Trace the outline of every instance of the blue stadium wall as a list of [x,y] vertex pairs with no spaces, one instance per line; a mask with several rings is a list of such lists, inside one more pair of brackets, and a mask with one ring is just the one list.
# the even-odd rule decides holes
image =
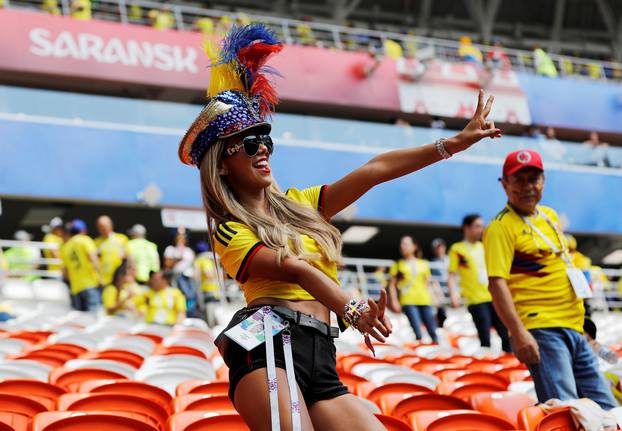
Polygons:
[[[198,170],[182,165],[177,158],[177,141],[201,107],[163,102],[151,102],[0,87],[0,195],[126,203],[137,203],[137,193],[152,183],[163,191],[161,206],[200,207]],[[487,218],[493,217],[504,205],[505,197],[498,181],[503,155],[516,148],[527,147],[542,150],[548,165],[544,203],[557,209],[569,222],[569,231],[622,234],[622,172],[584,167],[572,167],[553,159],[539,143],[529,139],[508,137],[501,140],[484,142],[462,156],[436,165],[396,181],[381,185],[360,200],[352,210],[356,219],[457,225],[466,212],[480,212]],[[415,128],[406,129],[385,125],[293,115],[280,114],[275,117],[273,135],[277,144],[272,163],[276,178],[283,189],[328,183],[364,163],[379,152],[393,148],[429,143],[444,131]],[[576,152],[579,158],[583,148],[569,144],[570,153]]]

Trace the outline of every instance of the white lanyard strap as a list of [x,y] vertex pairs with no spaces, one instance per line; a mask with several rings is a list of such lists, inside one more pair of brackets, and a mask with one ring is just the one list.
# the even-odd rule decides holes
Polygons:
[[268,388],[271,414],[271,427],[272,431],[280,431],[280,423],[278,399],[278,386],[277,382],[275,360],[272,329],[272,322],[271,309],[267,307],[262,308],[266,351]]
[[556,246],[550,238],[549,238],[526,217],[521,217],[526,224],[550,247],[555,254],[561,254],[562,258],[567,264],[571,264],[571,260],[568,253],[563,240],[557,228],[549,217],[543,212],[537,210],[537,215],[541,215],[549,225],[553,229],[562,248],[561,250]]
[[296,383],[295,376],[291,343],[291,335],[287,327],[282,333],[283,345],[284,351],[286,372],[290,395],[292,420],[292,431],[301,431],[301,425],[300,408]]

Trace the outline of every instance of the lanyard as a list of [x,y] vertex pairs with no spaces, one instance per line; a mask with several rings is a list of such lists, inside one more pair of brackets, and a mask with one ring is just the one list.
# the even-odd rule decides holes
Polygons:
[[561,250],[538,228],[527,218],[521,215],[522,220],[550,247],[555,254],[560,255],[564,261],[567,265],[572,266],[572,261],[569,255],[568,251],[557,227],[548,216],[543,212],[537,209],[536,215],[541,215],[544,219],[554,231],[560,244],[562,248]]

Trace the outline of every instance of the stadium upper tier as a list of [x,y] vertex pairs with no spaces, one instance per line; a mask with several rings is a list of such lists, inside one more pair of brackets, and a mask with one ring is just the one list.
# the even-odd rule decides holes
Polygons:
[[[422,61],[428,61],[433,58],[451,62],[464,61],[465,55],[459,41],[422,37],[409,34],[381,31],[309,21],[302,21],[271,16],[237,13],[159,2],[140,0],[100,0],[92,2],[90,13],[72,13],[80,19],[93,19],[141,25],[148,25],[165,29],[169,28],[184,31],[200,31],[210,34],[222,32],[235,22],[263,22],[273,29],[287,44],[309,45],[333,49],[368,52],[380,56],[417,58]],[[588,79],[622,81],[622,64],[574,57],[549,54],[556,71],[560,76],[584,77]],[[512,69],[523,72],[540,73],[538,54],[528,50],[504,49]],[[50,10],[50,2],[35,0],[4,0],[5,8],[37,10]],[[471,52],[479,51],[475,59],[486,59],[496,49],[492,46],[473,44],[467,49]],[[72,15],[70,0],[58,1],[57,14]]]
[[[198,170],[182,165],[177,158],[177,145],[187,126],[200,110],[202,106],[5,87],[0,87],[0,127],[2,131],[0,166],[0,196],[32,197],[50,199],[129,203],[143,203],[146,190],[157,190],[156,205],[200,208]],[[520,148],[535,148],[542,152],[545,160],[548,180],[544,203],[554,207],[567,218],[571,231],[622,234],[622,194],[609,192],[622,189],[622,170],[572,165],[578,162],[586,162],[593,155],[586,147],[576,144],[507,136],[499,140],[481,142],[466,153],[400,180],[379,186],[342,215],[361,220],[377,220],[455,225],[465,213],[479,211],[489,220],[504,206],[504,196],[498,181],[504,156],[510,151]],[[446,130],[399,126],[278,113],[274,118],[275,154],[271,162],[282,189],[329,183],[366,162],[376,154],[394,148],[421,145],[456,132]],[[611,163],[622,163],[622,149],[609,147]]]

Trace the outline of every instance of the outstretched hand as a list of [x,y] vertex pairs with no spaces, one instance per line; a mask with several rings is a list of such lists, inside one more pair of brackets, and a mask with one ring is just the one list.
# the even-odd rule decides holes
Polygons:
[[500,138],[502,135],[501,129],[495,128],[494,122],[487,119],[492,107],[494,96],[489,96],[485,104],[484,103],[484,90],[480,89],[478,96],[478,102],[476,110],[472,118],[466,126],[454,139],[460,143],[461,149],[465,149],[469,147],[484,138]]
[[370,335],[379,342],[384,342],[386,337],[388,337],[392,331],[392,327],[390,321],[385,315],[387,299],[386,291],[382,290],[380,296],[378,303],[372,299],[368,299],[368,303],[370,310],[362,314],[356,325],[356,329],[357,329],[366,335]]

